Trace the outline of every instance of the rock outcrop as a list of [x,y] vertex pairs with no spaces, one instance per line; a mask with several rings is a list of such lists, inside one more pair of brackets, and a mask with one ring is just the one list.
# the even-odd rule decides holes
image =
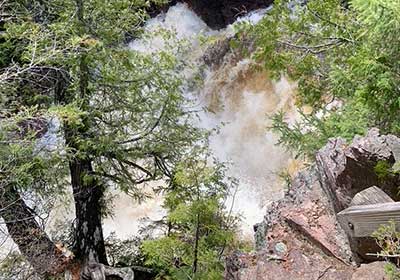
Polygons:
[[206,24],[213,29],[221,29],[234,22],[238,17],[243,16],[254,10],[269,7],[273,2],[273,0],[171,0],[168,4],[161,6],[152,6],[147,10],[152,17],[163,11],[166,11],[170,6],[174,5],[178,2],[186,2],[196,14],[201,17]]
[[350,203],[355,194],[367,188],[375,185],[379,187],[395,200],[399,200],[397,187],[395,187],[399,178],[396,177],[380,179],[374,170],[379,161],[386,162],[390,165],[394,164],[396,160],[400,160],[400,139],[392,135],[381,135],[377,129],[371,129],[365,137],[355,137],[351,145],[346,145],[345,140],[339,138],[330,140],[325,147],[318,152],[316,158],[316,162],[318,167],[322,185],[332,201],[335,211],[338,212],[349,206]]
[[237,255],[236,260],[230,262],[236,264],[240,269],[227,270],[226,279],[245,280],[255,279],[264,280],[296,279],[300,280],[317,279],[350,279],[355,269],[351,266],[351,252],[345,235],[337,223],[329,201],[323,190],[319,181],[317,170],[313,168],[298,175],[284,199],[274,203],[270,207],[263,223],[256,226],[257,240],[259,251],[251,255]]
[[378,162],[383,161],[390,167],[399,159],[400,139],[392,135],[381,135],[377,129],[371,129],[365,137],[356,137],[349,146],[343,139],[332,139],[316,154],[316,165],[300,173],[294,180],[290,189],[282,200],[275,202],[268,208],[267,213],[263,222],[255,226],[257,252],[252,254],[233,254],[227,263],[226,279],[239,280],[269,280],[290,279],[294,280],[313,279],[340,279],[347,280],[370,279],[363,278],[367,272],[375,275],[374,279],[384,279],[382,263],[373,263],[357,268],[356,264],[364,261],[365,250],[378,250],[369,246],[367,242],[354,245],[354,240],[350,240],[338,222],[336,216],[339,211],[347,207],[356,193],[375,185],[381,188],[395,200],[398,200],[397,194],[398,176],[390,176],[384,180],[377,175],[375,169]]
[[266,8],[272,4],[273,0],[184,0],[207,24],[209,26],[214,29],[219,29],[225,27],[229,24],[233,23],[237,17],[243,16],[253,10],[262,8]]
[[375,262],[367,264],[361,264],[361,266],[356,270],[351,279],[352,280],[387,280],[391,279],[385,274],[385,262],[379,261],[381,262]]

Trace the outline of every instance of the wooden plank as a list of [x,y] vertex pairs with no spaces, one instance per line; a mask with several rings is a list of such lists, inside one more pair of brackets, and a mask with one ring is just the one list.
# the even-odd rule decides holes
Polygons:
[[383,224],[387,224],[390,220],[394,220],[396,224],[397,229],[400,230],[400,202],[390,202],[388,203],[382,203],[367,205],[352,206],[338,213],[338,217],[341,224],[345,226],[350,234],[355,237],[366,237],[371,235],[375,231]]
[[364,205],[377,204],[379,203],[394,202],[389,195],[388,195],[383,191],[379,188],[375,186],[366,189],[356,194],[352,200],[350,204],[350,206]]
[[[379,188],[375,186],[366,189],[356,194],[352,200],[349,206],[355,206],[376,204],[381,203],[394,202],[388,195]],[[365,227],[358,223],[354,229],[354,223],[357,223],[357,218],[353,218],[351,222],[346,214],[345,210],[337,215],[342,228],[346,231],[349,236],[354,237],[355,234],[359,235],[361,231],[362,232],[366,232]],[[395,216],[397,215],[395,212]]]

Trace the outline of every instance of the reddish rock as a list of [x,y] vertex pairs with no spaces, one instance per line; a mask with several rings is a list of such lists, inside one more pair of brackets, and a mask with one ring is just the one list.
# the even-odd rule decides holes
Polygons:
[[[293,228],[297,229],[328,255],[332,256],[344,261],[341,252],[342,248],[338,246],[340,244],[339,235],[337,235],[337,231],[338,231],[335,218],[328,214],[323,212],[325,209],[317,202],[311,202],[303,206],[306,207],[297,212],[284,213],[283,217]],[[314,213],[321,213],[319,214],[310,214],[304,211],[310,210]],[[321,210],[317,211],[319,207]],[[313,208],[306,208],[311,207]]]
[[[327,194],[332,203],[333,209],[337,212],[341,211],[349,206],[353,197],[358,193],[372,186],[377,186],[390,196],[393,200],[398,201],[399,199],[398,187],[399,183],[399,176],[387,176],[384,180],[376,175],[375,168],[380,161],[386,162],[390,166],[400,159],[400,139],[392,135],[381,135],[377,129],[371,129],[365,137],[356,136],[350,145],[346,145],[344,139],[333,139],[328,142],[326,146],[319,151],[316,156],[316,160],[321,180],[321,185]],[[373,238],[367,237],[363,238],[350,238],[349,242],[354,256],[354,260],[359,263],[365,261],[376,261],[378,258],[368,255],[368,253],[373,253],[380,250]]]
[[[277,225],[269,237],[273,240],[265,249],[257,253],[250,255],[244,255],[239,258],[241,267],[231,279],[227,277],[224,279],[241,280],[289,280],[329,279],[346,280],[350,280],[354,270],[352,266],[347,265],[335,258],[329,257],[323,253],[311,243],[304,239],[302,235],[290,229],[283,225]],[[287,250],[284,254],[276,251],[276,245],[278,242],[286,244]]]
[[366,252],[377,252],[377,248],[373,248],[369,245],[377,242],[369,242],[365,239],[349,240],[336,218],[336,213],[349,205],[355,194],[375,184],[396,200],[398,194],[394,192],[399,181],[396,175],[381,181],[375,173],[374,168],[379,161],[385,161],[390,164],[400,159],[400,139],[391,135],[380,135],[378,130],[373,129],[364,137],[356,137],[352,143],[348,146],[343,139],[332,139],[317,153],[317,168],[313,167],[301,173],[295,178],[289,191],[282,200],[273,203],[268,209],[263,222],[255,226],[257,253],[236,255],[227,263],[225,279],[238,280],[275,280],[336,279],[351,280],[372,279],[377,280],[384,279],[382,263],[374,263],[362,266],[356,270],[355,262],[361,262]]
[[[298,195],[297,203],[293,205],[289,203],[282,204],[281,216],[291,228],[296,230],[327,255],[338,259],[345,263],[351,263],[351,257],[350,248],[347,242],[347,237],[345,233],[338,224],[335,213],[333,211],[329,200],[322,188],[316,175],[306,182],[298,179],[293,183],[292,192],[299,193],[301,188],[309,191],[301,193],[301,199]],[[312,184],[306,187],[304,183]]]
[[375,262],[367,264],[362,264],[355,272],[352,277],[351,280],[387,280],[391,279],[385,274],[385,269],[384,269],[386,262]]
[[[337,279],[350,280],[354,270],[351,261],[351,253],[346,236],[336,222],[335,214],[332,210],[329,202],[319,183],[316,171],[312,169],[300,174],[293,183],[290,191],[285,198],[272,204],[264,221],[266,229],[265,236],[266,240],[264,248],[254,254],[237,256],[236,260],[236,271],[231,270],[232,266],[227,265],[227,273],[225,279],[238,280],[272,280],[289,279],[293,280],[324,279]],[[259,225],[258,230],[265,228]]]

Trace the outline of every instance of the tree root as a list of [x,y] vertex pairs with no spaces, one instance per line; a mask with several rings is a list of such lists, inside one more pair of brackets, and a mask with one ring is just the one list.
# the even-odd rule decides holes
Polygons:
[[[103,264],[99,263],[90,263],[85,265],[82,270],[80,274],[80,280],[106,280],[110,279],[117,280],[134,280],[134,273],[132,269],[128,267],[122,268],[118,268],[107,266]],[[77,280],[69,270],[65,274],[65,280]]]

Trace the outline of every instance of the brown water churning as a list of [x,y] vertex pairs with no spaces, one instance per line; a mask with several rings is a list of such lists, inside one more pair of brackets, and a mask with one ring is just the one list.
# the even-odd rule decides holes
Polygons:
[[282,109],[288,116],[288,121],[294,121],[297,117],[295,102],[293,97],[296,90],[296,84],[290,82],[284,78],[278,81],[270,79],[267,72],[259,69],[250,59],[238,59],[229,54],[227,54],[222,64],[209,72],[204,82],[204,87],[198,91],[198,96],[209,111],[201,119],[201,124],[207,128],[212,128],[222,123],[219,134],[212,137],[211,146],[215,154],[220,160],[233,162],[229,174],[238,178],[240,182],[236,195],[231,197],[230,203],[234,203],[234,211],[243,215],[242,229],[245,236],[252,233],[252,225],[262,220],[265,206],[269,203],[281,197],[283,193],[283,185],[278,175],[283,169],[287,169],[290,174],[294,172],[301,166],[294,160],[280,147],[276,146],[277,138],[267,127],[271,124],[268,117]]

